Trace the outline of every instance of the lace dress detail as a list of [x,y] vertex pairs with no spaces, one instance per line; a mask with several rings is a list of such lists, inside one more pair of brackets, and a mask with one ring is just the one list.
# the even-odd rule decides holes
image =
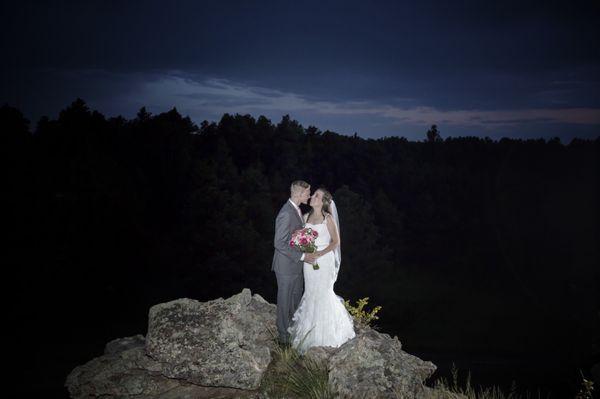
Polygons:
[[[314,270],[312,264],[303,263],[305,290],[298,307],[292,318],[288,331],[291,335],[292,344],[302,355],[312,346],[323,346],[338,347],[349,340],[355,337],[353,319],[344,306],[343,299],[334,292],[333,288],[335,280],[335,260],[333,251],[331,251],[316,260],[320,269]],[[310,227],[318,231],[318,236],[315,242],[318,250],[322,250],[329,245],[331,238],[326,223],[317,224],[306,223],[304,227]]]

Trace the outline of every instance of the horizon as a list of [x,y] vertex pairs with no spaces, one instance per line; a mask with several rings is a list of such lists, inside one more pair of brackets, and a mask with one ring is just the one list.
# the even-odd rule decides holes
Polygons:
[[[318,126],[310,125],[306,125],[296,119],[290,114],[281,115],[278,122],[262,114],[257,116],[251,114],[231,113],[226,112],[217,120],[210,120],[196,121],[188,115],[182,113],[174,106],[167,110],[159,112],[150,112],[146,106],[141,106],[153,117],[170,112],[174,110],[183,118],[188,118],[200,129],[203,122],[219,125],[220,121],[225,115],[246,117],[247,116],[251,117],[255,122],[262,117],[266,118],[272,126],[276,127],[287,116],[293,121],[297,122],[305,130],[311,127],[317,128],[318,134],[329,133],[350,137],[354,136],[354,134],[347,134],[328,129],[322,129]],[[505,140],[520,141],[542,141],[548,143],[557,139],[560,144],[567,147],[573,140],[586,141],[595,141],[600,140],[600,135],[591,138],[571,137],[569,142],[558,136],[546,137],[513,137],[505,136],[493,138],[488,136],[468,135],[460,135],[456,136],[443,134],[438,130],[442,142],[448,139],[471,139],[490,140],[495,143]],[[82,100],[90,112],[98,112],[107,120],[120,117],[124,119],[128,122],[135,120],[140,109],[130,116],[120,115],[107,115],[99,110],[93,108],[83,99],[79,97],[57,112],[55,116],[45,115],[38,117],[36,121],[33,121],[18,108],[8,103],[4,103],[3,106],[11,107],[18,110],[27,121],[30,133],[34,134],[41,119],[46,118],[57,121],[59,117],[59,113],[71,106],[78,100]],[[377,137],[364,137],[359,134],[355,134],[359,139],[366,140],[382,140],[394,138],[403,139],[409,142],[419,143],[428,141],[427,137],[427,131],[424,131],[421,138],[416,139],[412,139],[403,135],[385,135]],[[433,127],[432,124],[427,130]]]

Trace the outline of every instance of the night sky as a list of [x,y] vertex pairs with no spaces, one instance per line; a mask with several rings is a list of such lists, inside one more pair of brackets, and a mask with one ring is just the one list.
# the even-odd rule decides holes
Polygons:
[[3,2],[1,7],[2,51],[0,102],[17,107],[35,124],[42,114],[54,118],[78,96],[108,117],[119,115],[132,119],[143,105],[152,113],[166,112],[173,107],[199,124],[202,120],[218,121],[225,112],[266,116],[277,124],[286,113],[304,125],[365,137],[403,136],[411,140],[424,140],[427,129],[436,123],[443,138],[462,136],[532,138],[559,137],[564,144],[575,138],[597,138],[600,134],[600,23],[600,1],[540,2],[536,3],[468,1],[464,2],[336,1],[225,1],[130,2],[102,1]]

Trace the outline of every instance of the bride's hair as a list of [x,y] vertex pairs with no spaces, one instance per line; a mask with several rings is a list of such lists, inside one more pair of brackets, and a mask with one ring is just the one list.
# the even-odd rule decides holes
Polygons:
[[[322,210],[323,211],[329,214],[331,213],[330,206],[332,200],[332,196],[330,192],[326,189],[322,187],[321,187],[316,190],[317,191],[321,191],[322,193],[322,201],[323,205]],[[314,211],[314,207],[310,209],[307,219],[308,220]]]

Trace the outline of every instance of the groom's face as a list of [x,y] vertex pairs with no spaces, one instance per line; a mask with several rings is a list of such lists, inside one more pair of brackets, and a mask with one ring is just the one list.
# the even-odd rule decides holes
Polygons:
[[305,188],[301,195],[300,199],[301,203],[306,204],[310,196],[310,186],[306,188]]

